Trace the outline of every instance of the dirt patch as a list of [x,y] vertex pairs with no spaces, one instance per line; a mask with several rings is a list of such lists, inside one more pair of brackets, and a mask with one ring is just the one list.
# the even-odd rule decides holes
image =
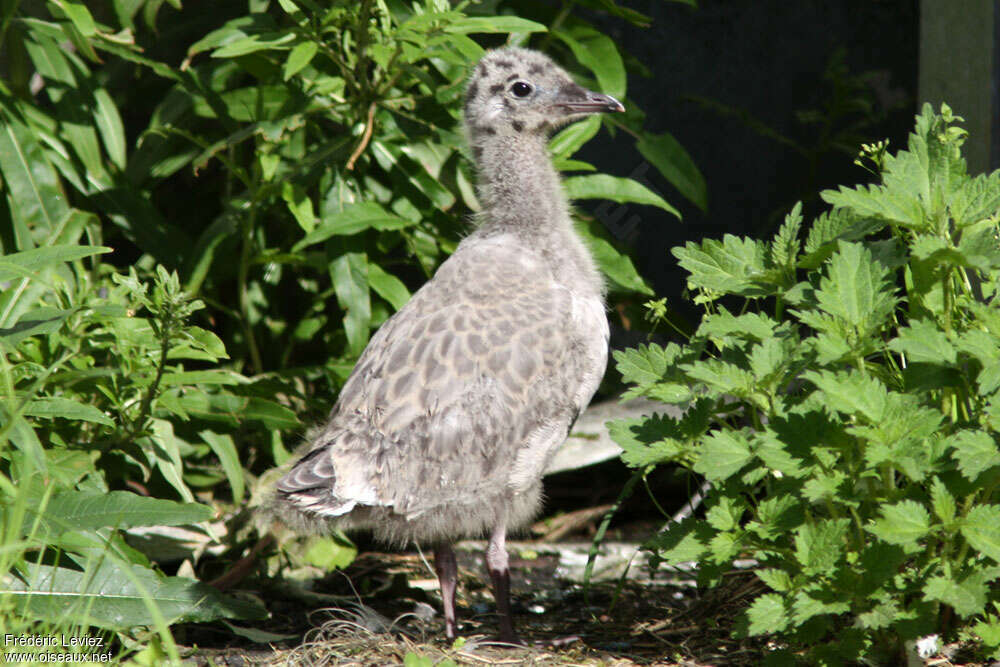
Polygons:
[[[246,650],[252,640],[231,634],[225,645],[219,645],[220,633],[207,634],[204,626],[189,626],[177,636],[183,643],[203,647],[188,656],[189,664],[389,665],[402,663],[411,654],[426,659],[418,664],[430,666],[448,659],[459,665],[759,665],[766,644],[756,641],[731,639],[731,623],[746,598],[762,586],[749,572],[735,572],[710,594],[698,596],[689,572],[660,570],[652,579],[644,565],[616,569],[607,563],[604,579],[585,589],[578,581],[587,545],[511,544],[512,599],[517,630],[528,647],[504,647],[490,640],[496,633],[495,607],[482,562],[482,542],[458,545],[460,588],[457,601],[461,639],[453,645],[445,640],[436,578],[426,560],[431,554],[366,552],[347,568],[311,581],[261,579],[256,584],[272,615],[265,628],[272,638],[269,650]],[[628,546],[617,549],[627,558]]]

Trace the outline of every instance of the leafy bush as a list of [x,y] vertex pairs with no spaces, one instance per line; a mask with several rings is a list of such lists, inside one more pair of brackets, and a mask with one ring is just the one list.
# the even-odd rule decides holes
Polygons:
[[[0,554],[0,617],[113,628],[183,620],[256,616],[261,609],[221,596],[194,579],[166,576],[122,535],[135,527],[196,524],[207,540],[225,537],[237,559],[243,546],[234,531],[260,472],[284,461],[301,436],[302,422],[325,413],[372,331],[401,306],[455,246],[477,205],[459,121],[466,71],[485,49],[469,36],[528,45],[535,35],[586,83],[624,99],[625,63],[614,42],[572,12],[574,1],[543,7],[537,3],[343,2],[223,0],[206,7],[169,0],[116,0],[102,4],[60,1],[9,3],[1,10],[2,79],[0,83],[0,387],[0,520],[9,549]],[[704,207],[705,187],[697,170],[672,136],[643,133],[641,113],[631,104],[627,118],[603,120],[635,137],[637,149],[688,197]],[[565,179],[572,197],[652,205],[675,212],[665,200],[632,179],[588,172]],[[613,237],[584,215],[581,222],[616,295],[651,292]],[[560,168],[580,173],[596,169],[573,157],[600,129],[596,117],[560,132],[551,145]],[[642,23],[646,18],[606,0],[576,3]],[[129,599],[128,606],[109,603],[110,590]],[[505,14],[517,5],[529,18]],[[231,525],[206,523],[221,514]]]
[[834,664],[864,656],[888,659],[908,640],[935,633],[973,637],[994,657],[1000,648],[1000,507],[998,503],[1000,407],[1000,172],[969,177],[959,150],[966,137],[947,105],[936,115],[928,104],[918,116],[906,149],[889,155],[884,144],[864,147],[862,157],[881,177],[881,184],[825,191],[821,197],[832,206],[803,235],[801,209],[795,206],[771,242],[728,236],[674,249],[696,300],[707,312],[688,344],[646,345],[614,355],[632,394],[689,406],[681,419],[655,417],[612,423],[626,463],[642,472],[671,461],[678,463],[712,483],[704,515],[669,525],[645,545],[668,564],[697,559],[701,583],[714,584],[738,556],[758,559],[757,577],[771,590],[756,597],[741,622],[742,633],[777,636],[794,647],[809,647],[810,659]]

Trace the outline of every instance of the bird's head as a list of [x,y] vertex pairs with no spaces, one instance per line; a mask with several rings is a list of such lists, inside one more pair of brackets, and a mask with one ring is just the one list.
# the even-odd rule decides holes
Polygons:
[[465,118],[470,134],[474,137],[486,135],[515,135],[532,134],[546,136],[560,126],[593,113],[625,111],[623,105],[611,96],[587,90],[573,81],[567,73],[544,54],[527,49],[508,47],[488,52],[474,68],[466,91]]

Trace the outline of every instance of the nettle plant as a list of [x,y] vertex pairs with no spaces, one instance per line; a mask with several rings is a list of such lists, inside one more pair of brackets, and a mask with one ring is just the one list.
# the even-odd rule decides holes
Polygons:
[[612,423],[625,462],[641,474],[660,464],[677,463],[711,482],[704,515],[668,525],[644,546],[667,564],[698,560],[700,583],[714,585],[737,557],[758,560],[757,576],[770,590],[755,597],[736,631],[778,637],[790,648],[808,646],[810,660],[835,662],[863,657],[894,659],[909,640],[932,634],[976,640],[995,658],[1000,649],[1000,507],[998,503],[1000,406],[1000,241],[1000,173],[969,177],[960,149],[967,135],[947,105],[937,115],[928,104],[918,116],[906,150],[890,155],[884,143],[863,148],[860,160],[881,176],[881,184],[822,192],[832,209],[816,218],[803,241],[801,207],[795,206],[771,242],[730,236],[674,248],[695,299],[707,312],[688,344],[646,345],[616,354],[618,368],[634,394],[689,406],[680,420],[660,416]]

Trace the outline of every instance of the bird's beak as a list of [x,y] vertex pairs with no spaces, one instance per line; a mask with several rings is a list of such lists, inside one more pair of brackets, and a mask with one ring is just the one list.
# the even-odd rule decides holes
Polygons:
[[587,90],[580,87],[573,87],[577,90],[562,91],[561,99],[556,104],[570,113],[591,113],[614,112],[624,112],[625,108],[618,100],[611,96]]

